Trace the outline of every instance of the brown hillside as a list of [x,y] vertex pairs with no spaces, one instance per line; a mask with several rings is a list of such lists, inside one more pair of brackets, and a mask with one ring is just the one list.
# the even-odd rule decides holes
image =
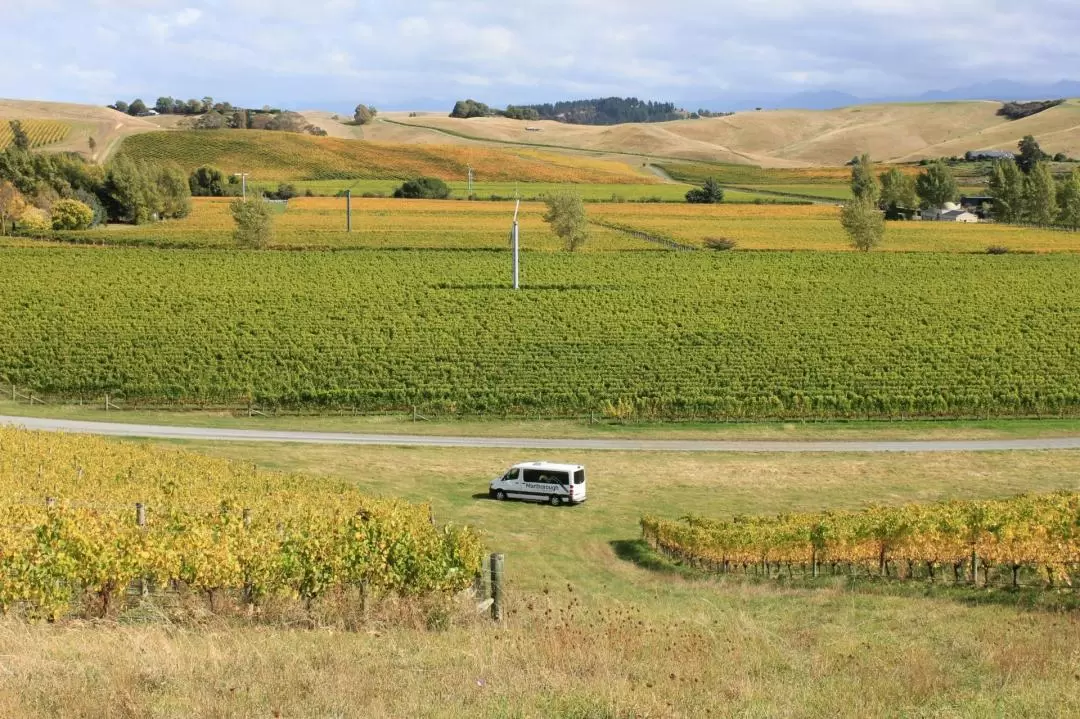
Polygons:
[[[15,119],[42,119],[57,120],[69,123],[72,129],[64,141],[47,146],[44,150],[59,152],[78,152],[95,161],[103,161],[114,151],[124,137],[139,133],[157,131],[163,128],[149,119],[133,117],[107,108],[88,105],[35,101],[0,99],[0,122]],[[94,137],[97,146],[92,156],[89,147],[89,137]]]

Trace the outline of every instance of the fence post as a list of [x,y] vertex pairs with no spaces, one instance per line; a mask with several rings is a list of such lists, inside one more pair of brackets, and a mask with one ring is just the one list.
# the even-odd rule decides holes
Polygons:
[[[136,523],[141,529],[145,529],[146,525],[146,512],[145,505],[140,502],[135,504],[136,514]],[[146,597],[149,593],[149,583],[145,577],[141,577],[139,581],[140,589],[140,595]]]
[[492,601],[492,617],[495,622],[501,622],[503,619],[503,603],[504,599],[503,584],[503,573],[504,555],[501,553],[492,553],[490,556],[490,572]]

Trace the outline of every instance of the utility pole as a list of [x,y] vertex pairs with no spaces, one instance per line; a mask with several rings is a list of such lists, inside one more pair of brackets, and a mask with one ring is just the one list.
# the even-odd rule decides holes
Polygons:
[[242,185],[242,196],[246,201],[246,179],[249,173],[234,173],[234,176],[238,176],[241,177]]
[[520,205],[520,199],[516,204],[512,227],[511,237],[512,255],[512,281],[514,290],[519,290],[519,235],[518,212]]
[[473,194],[473,181],[474,175],[472,166],[467,166],[468,171],[467,190],[468,194],[471,195]]

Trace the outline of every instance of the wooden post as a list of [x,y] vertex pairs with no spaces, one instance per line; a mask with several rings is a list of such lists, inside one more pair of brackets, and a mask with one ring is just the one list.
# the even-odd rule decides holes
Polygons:
[[[136,503],[136,523],[141,528],[146,528],[146,514],[145,505],[142,503]],[[147,596],[149,593],[149,584],[146,578],[142,577],[139,581],[140,592],[141,596]]]
[[492,613],[492,617],[495,622],[501,622],[503,619],[503,603],[504,599],[503,584],[503,573],[504,555],[500,553],[492,553],[490,556],[490,570],[492,605],[491,609]]
[[351,234],[351,190],[347,189],[346,192],[346,204],[347,226],[347,232]]
[[105,395],[105,412],[107,413],[109,410],[109,397],[107,393]]

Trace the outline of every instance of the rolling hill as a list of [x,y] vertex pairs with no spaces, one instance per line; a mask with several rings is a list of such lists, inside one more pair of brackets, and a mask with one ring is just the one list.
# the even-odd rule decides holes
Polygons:
[[972,149],[1013,149],[1024,134],[1036,135],[1045,150],[1080,156],[1080,102],[1074,100],[1029,118],[1011,121],[997,115],[998,102],[952,102],[866,105],[833,110],[787,110],[737,113],[728,117],[658,123],[605,126],[569,125],[551,121],[525,122],[501,118],[456,119],[434,114],[388,114],[374,124],[368,135],[377,137],[380,126],[393,124],[400,140],[401,125],[415,127],[417,140],[434,131],[502,142],[527,143],[653,156],[751,164],[767,167],[836,166],[865,151],[881,162],[906,162],[932,157],[958,155]]
[[[1001,103],[983,101],[904,103],[861,105],[832,110],[785,110],[737,113],[726,117],[658,123],[605,126],[570,125],[551,121],[524,122],[502,118],[455,119],[439,113],[381,113],[373,124],[357,128],[331,112],[312,110],[303,113],[308,120],[329,132],[325,143],[340,143],[335,151],[349,156],[347,140],[363,140],[381,144],[428,146],[421,154],[481,153],[485,150],[512,150],[520,161],[524,149],[530,162],[541,162],[556,167],[571,154],[570,164],[578,166],[590,156],[617,161],[623,168],[603,167],[601,173],[642,177],[643,158],[692,160],[793,168],[841,165],[857,154],[868,152],[878,162],[909,162],[932,157],[959,155],[974,149],[1013,149],[1023,135],[1034,134],[1046,151],[1080,157],[1080,101],[1074,100],[1027,118],[1011,121],[995,114]],[[175,128],[175,117],[135,118],[102,107],[0,99],[0,119],[56,120],[71,124],[72,130],[64,140],[48,147],[54,150],[75,150],[89,156],[88,137],[96,137],[95,161],[107,159],[125,137]],[[305,136],[276,141],[318,154],[324,146]],[[281,156],[280,163],[293,163],[296,157]],[[595,181],[624,181],[606,177]],[[220,140],[206,143],[217,147]]]

